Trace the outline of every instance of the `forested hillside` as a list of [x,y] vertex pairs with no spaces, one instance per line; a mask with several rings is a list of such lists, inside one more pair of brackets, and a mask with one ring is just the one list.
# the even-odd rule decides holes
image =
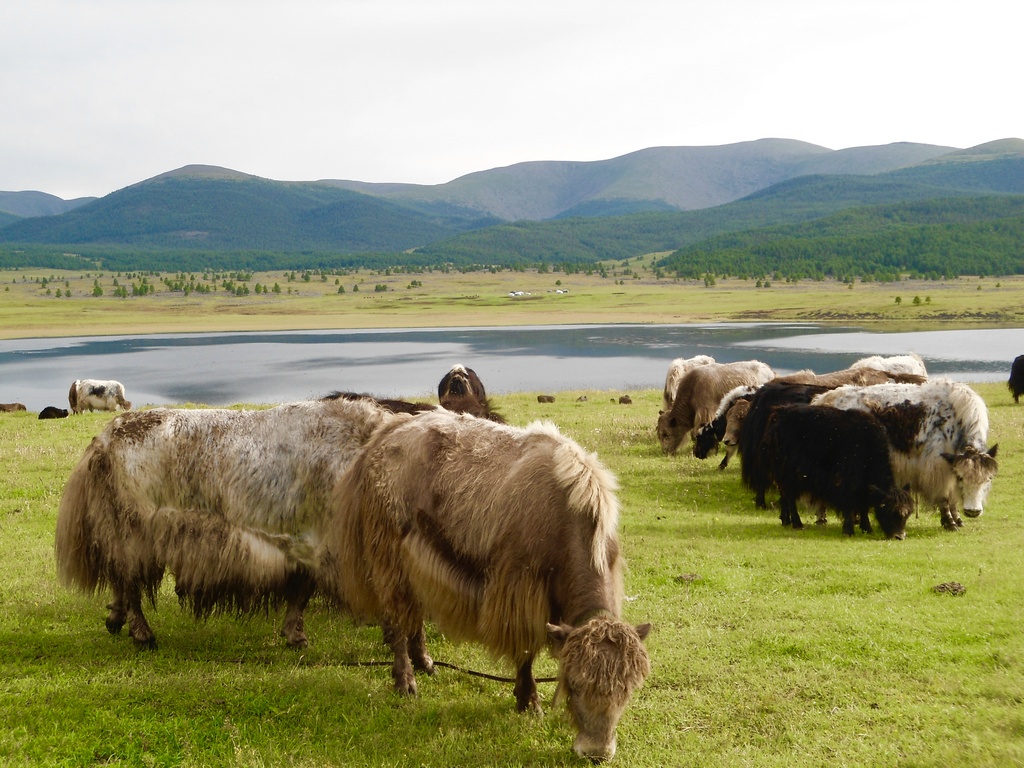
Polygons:
[[764,228],[716,236],[677,251],[660,263],[664,269],[682,277],[721,275],[782,279],[821,278],[895,280],[902,274],[938,279],[963,275],[1003,275],[1024,273],[1024,196],[944,199],[852,209],[804,224]]

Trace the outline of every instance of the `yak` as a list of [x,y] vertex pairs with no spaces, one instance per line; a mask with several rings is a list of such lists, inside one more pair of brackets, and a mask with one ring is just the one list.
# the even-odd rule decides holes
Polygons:
[[663,390],[663,411],[671,410],[679,383],[685,374],[697,366],[715,363],[714,358],[707,355],[698,355],[691,358],[676,358],[670,362]]
[[947,530],[956,530],[964,524],[957,509],[960,504],[966,516],[974,518],[981,515],[998,466],[996,459],[998,445],[988,446],[988,413],[984,401],[968,385],[940,377],[920,385],[885,384],[866,387],[844,386],[814,398],[813,404],[873,412],[886,429],[894,471],[898,481],[909,484],[915,493],[940,510],[940,522]]
[[875,417],[865,412],[799,404],[773,407],[766,424],[764,439],[770,475],[780,494],[780,518],[783,524],[803,528],[797,508],[797,499],[806,496],[814,503],[836,509],[842,516],[844,534],[853,535],[857,521],[864,532],[871,533],[868,508],[874,508],[876,518],[887,538],[905,539],[906,520],[914,510],[914,502],[907,490],[896,485],[889,459],[889,448],[885,430]]
[[1007,384],[1015,403],[1019,403],[1019,398],[1024,392],[1024,355],[1020,355],[1015,358],[1012,364],[1009,378]]
[[141,608],[144,594],[152,605],[166,569],[174,575],[178,598],[200,618],[216,610],[246,611],[287,602],[287,610],[282,633],[291,647],[306,647],[303,612],[316,584],[312,564],[314,541],[336,481],[376,429],[395,414],[370,398],[336,396],[257,410],[163,408],[125,413],[114,418],[86,449],[65,485],[58,513],[55,544],[58,577],[66,586],[90,593],[109,587],[113,594],[105,626],[114,635],[127,623],[130,637],[141,647],[156,647],[155,636]]
[[73,381],[69,391],[69,401],[70,409],[73,414],[78,414],[87,410],[116,411],[118,407],[126,411],[131,409],[132,405],[126,398],[123,385],[119,381],[86,379]]
[[755,386],[763,384],[774,377],[774,373],[770,367],[758,361],[742,361],[726,364],[710,363],[693,368],[683,376],[679,383],[671,410],[659,412],[656,430],[659,442],[663,451],[672,454],[688,436],[694,436],[703,426],[711,421],[723,397],[735,387],[743,385]]
[[467,416],[438,411],[397,419],[379,429],[338,483],[316,561],[323,594],[356,616],[381,623],[394,657],[392,675],[397,692],[416,694],[415,669],[430,673],[434,667],[425,644],[423,624],[428,619],[453,638],[478,642],[516,667],[515,698],[519,711],[540,709],[532,667],[535,656],[547,646],[560,663],[558,698],[565,699],[578,733],[573,747],[578,754],[600,761],[615,753],[615,728],[632,693],[649,673],[649,660],[642,642],[651,625],[635,627],[621,620],[623,562],[617,532],[619,509],[614,476],[591,454],[547,424],[513,427]]
[[504,419],[492,405],[488,398],[483,383],[475,371],[460,364],[456,364],[443,376],[438,386],[438,395],[440,406],[452,412],[468,414],[500,423],[504,423]]

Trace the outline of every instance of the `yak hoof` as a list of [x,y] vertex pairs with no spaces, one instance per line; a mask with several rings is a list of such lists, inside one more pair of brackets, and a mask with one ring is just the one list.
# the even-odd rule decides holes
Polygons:
[[517,701],[516,708],[518,712],[536,715],[543,715],[543,709],[538,694],[535,692],[524,701]]
[[949,520],[944,520],[942,523],[943,528],[948,531],[955,532],[959,531],[959,527],[955,521]]
[[157,650],[157,643],[155,637],[151,635],[147,638],[133,638],[135,644],[138,650],[153,651]]
[[121,630],[125,622],[124,618],[120,617],[108,617],[105,621],[106,628],[110,634],[117,635]]
[[433,675],[435,671],[435,666],[432,658],[426,655],[421,658],[418,658],[413,661],[414,669],[425,673],[429,676]]
[[815,522],[816,525],[825,525],[829,524],[827,519],[818,518]]
[[394,686],[397,693],[404,696],[415,697],[417,694],[417,687],[414,679],[409,679],[408,681],[404,682],[396,680]]

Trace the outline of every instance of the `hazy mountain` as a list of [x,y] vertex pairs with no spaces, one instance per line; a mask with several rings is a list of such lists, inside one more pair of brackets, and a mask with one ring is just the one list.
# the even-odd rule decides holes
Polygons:
[[716,147],[659,147],[596,162],[531,162],[470,174],[441,185],[375,184],[331,180],[312,182],[275,181],[220,167],[193,165],[165,173],[56,215],[35,216],[0,225],[0,242],[113,245],[170,249],[340,253],[417,251],[419,256],[466,263],[605,258],[676,248],[725,231],[803,221],[860,205],[999,193],[1024,193],[1024,140],[1006,139],[963,150],[912,143],[834,150],[799,141],[766,139]]
[[11,214],[15,217],[31,217],[57,215],[73,209],[97,198],[86,197],[69,200],[64,200],[56,196],[42,192],[34,191],[6,192],[0,191],[0,213]]
[[282,251],[326,250],[335,252],[400,251],[450,236],[473,226],[474,222],[423,213],[394,203],[327,184],[273,181],[227,169],[208,166],[187,166],[135,184],[58,216],[23,219],[0,229],[0,241],[32,243],[97,244],[129,244],[165,248],[231,249]]
[[762,140],[710,147],[661,147],[645,149],[608,160],[588,162],[543,161],[522,163],[465,175],[445,184],[432,186],[360,183],[336,180],[330,183],[397,201],[428,203],[444,202],[475,210],[509,221],[550,219],[576,211],[579,215],[622,214],[625,205],[632,202],[634,210],[697,210],[731,202],[784,180],[810,174],[875,174],[910,166],[946,155],[954,148],[907,143],[835,151],[804,142],[781,139]]

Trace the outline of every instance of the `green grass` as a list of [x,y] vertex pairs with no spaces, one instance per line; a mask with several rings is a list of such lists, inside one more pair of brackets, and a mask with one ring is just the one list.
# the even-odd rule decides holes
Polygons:
[[[719,473],[716,460],[662,456],[653,433],[660,392],[630,392],[634,405],[613,404],[619,392],[563,392],[550,406],[525,393],[497,398],[502,411],[516,425],[548,417],[612,468],[620,479],[628,619],[655,623],[648,644],[654,670],[619,724],[617,765],[640,766],[999,766],[1024,764],[1024,582],[1020,568],[1024,526],[1024,406],[1015,406],[1002,383],[976,386],[989,404],[992,440],[1000,442],[1000,469],[984,515],[954,534],[941,530],[937,511],[921,510],[901,543],[859,533],[847,539],[836,522],[796,531],[781,528],[775,512],[757,512],[735,466]],[[572,730],[563,714],[549,705],[554,685],[540,684],[549,711],[542,717],[516,715],[510,686],[439,669],[412,700],[393,694],[388,667],[347,667],[350,662],[388,659],[377,629],[355,624],[316,603],[306,619],[312,646],[297,654],[277,636],[281,615],[194,620],[177,606],[169,578],[149,618],[160,643],[157,652],[137,652],[126,636],[110,636],[103,627],[106,597],[65,592],[55,581],[52,545],[56,507],[69,470],[109,413],[41,423],[31,414],[0,415],[0,543],[0,763],[5,765],[308,766],[581,765],[571,752]],[[509,673],[474,645],[454,645],[431,631],[431,649],[436,659],[495,673]],[[935,593],[933,586],[955,580],[967,588],[962,596]],[[545,658],[537,674],[552,675],[555,666]]]

